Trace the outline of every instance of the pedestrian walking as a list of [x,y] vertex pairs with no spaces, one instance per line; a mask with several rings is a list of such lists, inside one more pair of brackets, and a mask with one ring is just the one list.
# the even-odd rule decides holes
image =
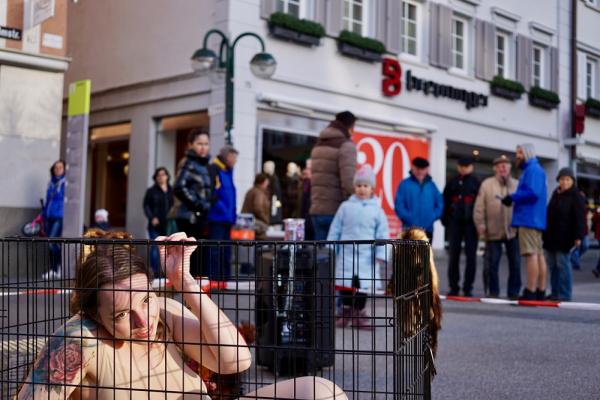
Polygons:
[[[198,240],[208,238],[208,214],[210,210],[213,191],[213,182],[209,170],[210,156],[209,133],[201,129],[193,129],[188,136],[188,149],[179,164],[173,192],[175,197],[173,206],[167,217],[175,219],[177,228],[186,233],[188,237],[192,237]],[[198,250],[192,254],[191,274],[198,277],[202,272],[202,258]]]
[[[230,234],[231,228],[236,222],[236,190],[233,179],[233,170],[236,163],[239,152],[232,146],[226,145],[220,151],[217,157],[213,159],[210,165],[211,173],[215,182],[213,200],[212,206],[208,215],[209,227],[209,239],[214,240],[230,240]],[[227,245],[216,247],[212,246],[209,250],[210,254],[210,259],[206,272],[209,278],[213,280],[229,280],[231,276],[231,248]]]
[[462,288],[465,297],[472,297],[472,292],[476,271],[478,237],[473,218],[473,209],[480,185],[479,179],[474,174],[473,159],[469,157],[464,157],[459,159],[457,164],[458,174],[448,182],[443,192],[444,204],[444,212],[442,221],[446,228],[449,241],[449,254],[448,275],[450,288],[448,296],[459,296],[460,270],[460,256],[464,242],[466,265]]
[[434,222],[442,217],[444,204],[443,203],[443,197],[429,174],[429,162],[425,159],[421,157],[417,157],[412,160],[412,166],[408,177],[401,181],[396,191],[395,204],[395,211],[402,223],[402,229],[405,231],[413,227],[424,229],[431,244],[433,237]]
[[354,193],[353,180],[356,169],[357,152],[356,146],[351,139],[356,120],[355,115],[348,111],[344,111],[337,114],[334,120],[321,132],[318,140],[311,153],[312,165],[311,196],[310,216],[312,220],[315,240],[323,240],[327,237],[330,225],[339,206]]
[[305,240],[314,240],[314,231],[311,219],[309,213],[311,202],[311,190],[312,168],[312,159],[307,159],[305,167],[302,172],[302,179],[300,197],[300,217],[305,219]]
[[255,176],[254,185],[251,189],[249,189],[245,196],[242,208],[242,213],[250,213],[254,215],[255,219],[255,230],[257,239],[265,239],[270,220],[270,204],[268,188],[269,183],[269,179],[267,175],[263,173],[260,173]]
[[[341,328],[352,324],[360,329],[373,329],[365,310],[368,293],[379,285],[381,278],[379,265],[386,262],[386,245],[374,246],[370,244],[354,245],[348,244],[336,247],[336,285],[344,287],[340,292],[340,296],[342,305],[341,312],[336,319],[336,325]],[[389,231],[387,218],[379,203],[378,197],[374,196],[375,176],[374,171],[368,164],[357,171],[353,180],[354,184],[354,195],[342,203],[335,215],[326,240],[340,241],[389,239]]]
[[588,251],[589,247],[589,228],[588,217],[587,196],[584,192],[580,190],[579,193],[585,205],[584,220],[583,218],[584,233],[582,241],[580,246],[574,248],[570,255],[570,259],[573,270],[581,270],[581,257]]
[[[169,183],[170,179],[170,175],[168,171],[165,167],[160,167],[155,170],[153,177],[154,184],[146,191],[143,202],[144,213],[148,221],[147,227],[148,235],[151,240],[155,240],[159,236],[167,236],[167,215],[174,203],[174,197],[173,190]],[[159,277],[161,273],[158,249],[156,246],[152,246],[150,253],[150,263],[154,273],[155,277]]]
[[516,158],[517,164],[523,171],[516,192],[508,195],[500,200],[507,207],[513,206],[512,226],[518,228],[518,237],[520,253],[526,260],[527,276],[527,284],[523,291],[521,298],[525,300],[545,300],[547,266],[542,247],[542,233],[546,227],[546,202],[547,194],[546,175],[536,156],[533,144],[523,144],[516,147]]
[[[50,169],[50,180],[47,186],[46,196],[42,213],[44,222],[45,232],[49,238],[57,238],[62,236],[64,209],[65,179],[65,174],[66,164],[62,159],[54,162]],[[50,243],[49,248],[49,261],[50,269],[41,276],[44,280],[54,279],[60,279],[61,275],[61,251],[59,245],[55,243]]]
[[[600,242],[600,207],[597,207],[592,217],[592,230],[594,234],[595,239]],[[596,278],[600,278],[600,254],[595,268],[595,269],[592,270],[593,274]]]
[[280,180],[275,171],[276,167],[275,162],[269,160],[264,162],[263,167],[263,172],[269,177],[269,184],[268,188],[271,207],[270,214],[270,225],[281,224],[283,220],[282,201],[283,197]]
[[543,234],[543,245],[546,252],[546,258],[550,274],[551,290],[550,299],[558,301],[570,301],[572,297],[572,269],[570,261],[570,254],[573,249],[580,246],[584,235],[585,204],[576,186],[574,172],[569,168],[562,168],[559,172],[557,179],[559,186],[553,193],[548,205],[546,229]]
[[511,176],[511,164],[508,158],[501,157],[494,160],[494,176],[485,179],[481,184],[474,207],[473,218],[480,239],[484,240],[486,244],[485,256],[489,271],[488,289],[490,297],[498,297],[500,293],[499,268],[503,245],[508,259],[509,272],[506,292],[509,299],[517,299],[519,295],[521,284],[520,260],[518,242],[516,238],[516,229],[511,226],[513,207],[505,207],[497,200],[514,193],[519,182]]

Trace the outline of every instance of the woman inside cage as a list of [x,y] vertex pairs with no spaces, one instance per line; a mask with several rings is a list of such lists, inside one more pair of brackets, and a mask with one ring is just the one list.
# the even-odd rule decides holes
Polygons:
[[[248,346],[232,322],[199,286],[189,272],[190,256],[196,246],[182,243],[196,240],[183,233],[177,233],[167,237],[156,238],[172,243],[161,247],[161,262],[165,273],[176,291],[181,292],[185,305],[171,298],[157,296],[152,289],[152,272],[131,246],[120,243],[97,244],[78,267],[71,305],[73,316],[47,340],[18,394],[17,399],[129,399],[135,396],[151,399],[210,399],[205,383],[185,362],[190,359],[218,374],[235,374],[249,369],[252,361]],[[257,399],[348,399],[343,391],[332,382],[316,377],[304,377],[283,381],[261,388],[243,397]]]

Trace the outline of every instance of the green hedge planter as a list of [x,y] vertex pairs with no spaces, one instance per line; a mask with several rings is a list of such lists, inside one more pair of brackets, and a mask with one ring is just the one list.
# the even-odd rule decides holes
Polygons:
[[588,98],[585,104],[586,108],[586,115],[587,115],[591,117],[600,119],[600,101],[593,98]]
[[369,62],[378,62],[382,60],[382,56],[386,51],[385,45],[381,42],[377,40],[369,38],[344,30],[340,34],[338,38],[338,50],[343,54],[349,57]]
[[496,96],[504,98],[510,100],[515,100],[520,99],[525,91],[523,85],[519,82],[507,79],[500,76],[495,76],[490,83],[490,87],[491,93]]
[[529,92],[528,96],[530,105],[548,110],[551,110],[556,108],[560,102],[559,96],[555,93],[551,91],[543,89],[539,87],[532,87]]
[[268,22],[270,34],[274,37],[299,44],[305,46],[319,46],[321,38],[325,36],[325,31],[322,25],[316,22],[297,18],[285,13],[278,12],[271,15]]

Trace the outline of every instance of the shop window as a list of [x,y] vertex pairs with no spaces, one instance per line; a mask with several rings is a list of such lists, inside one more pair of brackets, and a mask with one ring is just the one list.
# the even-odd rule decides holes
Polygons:
[[452,66],[459,71],[466,72],[467,66],[467,37],[467,21],[458,17],[454,17],[452,21]]
[[532,65],[533,65],[532,71],[533,77],[532,75],[533,86],[545,88],[545,49],[539,46],[534,46],[533,49]]
[[369,22],[369,0],[344,0],[344,6],[343,23],[344,29],[364,36],[369,36],[370,32]]
[[585,79],[585,83],[586,93],[587,98],[597,98],[596,83],[597,65],[597,61],[590,57],[586,57]]
[[495,48],[496,74],[505,78],[510,78],[510,43],[509,36],[504,33],[498,33],[496,36]]
[[418,4],[408,1],[403,1],[402,7],[402,52],[412,56],[419,57],[420,34],[419,32],[420,24],[420,8]]

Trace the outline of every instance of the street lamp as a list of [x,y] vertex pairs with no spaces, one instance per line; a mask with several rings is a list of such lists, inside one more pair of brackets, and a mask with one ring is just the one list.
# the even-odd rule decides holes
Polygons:
[[[248,36],[256,38],[260,43],[262,52],[256,53],[250,62],[250,68],[253,74],[259,78],[268,79],[275,73],[277,63],[273,56],[265,51],[265,45],[263,39],[257,34],[250,32],[246,32],[239,35],[231,43],[225,34],[221,31],[217,29],[212,29],[205,34],[203,41],[203,47],[195,51],[191,58],[191,62],[193,70],[202,74],[207,73],[217,68],[221,69],[225,69],[226,77],[225,108],[225,122],[226,140],[227,144],[232,144],[231,135],[231,130],[233,126],[234,92],[234,59],[235,47],[241,38]],[[216,34],[221,37],[219,55],[207,48],[208,40],[212,34]]]

